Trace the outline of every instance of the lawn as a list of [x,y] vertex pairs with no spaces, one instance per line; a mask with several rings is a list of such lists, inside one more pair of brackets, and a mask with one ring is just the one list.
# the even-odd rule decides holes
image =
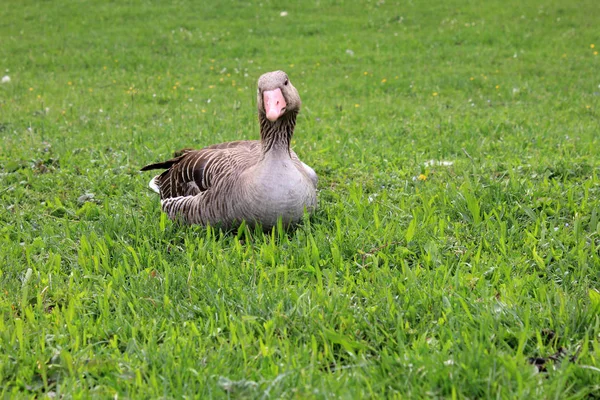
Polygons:
[[[600,43],[598,1],[364,1],[250,2],[57,1],[7,0],[0,21],[0,394],[5,398],[159,398],[423,398],[596,398],[600,397]],[[176,150],[233,140],[257,138],[256,81],[263,72],[285,69],[304,101],[292,147],[319,174],[319,210],[295,230],[264,233],[248,229],[231,232],[173,223],[162,214],[158,197],[146,187],[152,174],[138,172],[143,165],[166,159]]]

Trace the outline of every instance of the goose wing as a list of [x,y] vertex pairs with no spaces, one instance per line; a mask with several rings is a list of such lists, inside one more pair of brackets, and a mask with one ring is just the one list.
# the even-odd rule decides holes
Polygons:
[[148,165],[140,170],[145,171],[157,169],[167,169],[152,180],[159,189],[161,199],[165,199],[182,196],[194,196],[209,189],[226,176],[242,171],[256,161],[255,155],[259,153],[260,141],[236,141],[212,145],[199,150],[184,149],[176,153],[174,158],[166,161]]

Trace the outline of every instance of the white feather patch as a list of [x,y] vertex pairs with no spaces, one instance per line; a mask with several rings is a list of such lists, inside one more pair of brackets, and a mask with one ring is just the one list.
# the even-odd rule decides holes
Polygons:
[[156,182],[156,178],[159,176],[155,176],[155,177],[151,179],[148,186],[155,192],[160,194],[160,189]]

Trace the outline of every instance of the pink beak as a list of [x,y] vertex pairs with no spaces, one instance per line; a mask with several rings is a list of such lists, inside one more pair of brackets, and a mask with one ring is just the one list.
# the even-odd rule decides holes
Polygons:
[[267,119],[272,122],[276,121],[285,112],[286,106],[286,102],[280,89],[279,88],[272,90],[263,92],[263,100]]

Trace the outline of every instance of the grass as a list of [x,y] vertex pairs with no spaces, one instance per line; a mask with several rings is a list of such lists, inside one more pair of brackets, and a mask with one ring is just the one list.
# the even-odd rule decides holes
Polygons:
[[[0,86],[0,350],[0,392],[3,397],[276,398],[440,397],[465,398],[597,398],[600,394],[600,122],[598,3],[591,0],[570,4],[557,0],[472,2],[318,1],[301,4],[216,2],[210,4],[82,1],[35,2],[8,0],[1,19],[0,74],[11,78]],[[222,232],[200,227],[180,227],[165,218],[139,167],[166,158],[175,150],[258,136],[254,97],[257,76],[274,68],[287,71],[304,101],[293,148],[320,175],[318,212],[293,232]]]

